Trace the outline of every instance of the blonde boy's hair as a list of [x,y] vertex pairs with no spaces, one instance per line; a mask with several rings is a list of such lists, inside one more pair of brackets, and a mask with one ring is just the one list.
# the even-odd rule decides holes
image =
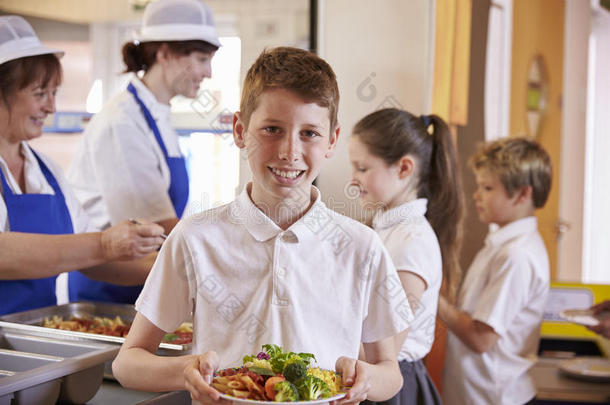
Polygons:
[[241,119],[247,129],[251,115],[257,106],[260,95],[267,89],[286,89],[294,92],[307,101],[314,102],[320,106],[329,108],[330,128],[331,132],[335,129],[337,122],[337,114],[339,99],[339,92],[335,74],[329,64],[319,57],[312,53],[301,49],[289,47],[279,47],[269,50],[265,49],[247,72],[242,91],[240,106]]
[[514,192],[522,187],[531,186],[533,203],[535,208],[542,208],[547,200],[550,191],[552,179],[552,167],[550,158],[547,152],[534,140],[522,137],[512,137],[481,144],[469,162],[474,171],[487,170],[499,177],[509,196],[513,196]]

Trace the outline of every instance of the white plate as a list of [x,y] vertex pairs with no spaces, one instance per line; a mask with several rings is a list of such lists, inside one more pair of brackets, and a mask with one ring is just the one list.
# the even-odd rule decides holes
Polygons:
[[335,401],[344,398],[346,395],[346,393],[341,393],[331,397],[310,401],[286,402],[266,401],[262,401],[249,399],[239,398],[222,393],[220,393],[220,398],[226,399],[235,403],[242,403],[262,405],[286,405],[303,404],[310,405],[326,403],[331,401]]
[[582,325],[587,326],[594,326],[598,325],[600,321],[599,316],[595,316],[593,311],[589,309],[569,309],[567,310],[563,310],[559,312],[559,316],[564,319],[571,322]]
[[581,378],[598,381],[603,381],[610,380],[610,360],[602,358],[577,358],[570,360],[562,361],[559,367],[561,370],[571,375]]

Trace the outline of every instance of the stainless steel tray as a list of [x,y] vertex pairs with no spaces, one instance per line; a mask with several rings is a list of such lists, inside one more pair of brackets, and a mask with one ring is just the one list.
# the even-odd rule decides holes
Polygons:
[[72,342],[28,335],[0,330],[0,368],[3,376],[0,380],[0,404],[20,405],[25,404],[54,404],[58,399],[64,403],[84,403],[93,397],[101,385],[104,371],[104,364],[115,357],[119,349],[116,345],[105,344],[93,342]]
[[[41,326],[45,317],[51,318],[55,315],[60,316],[67,320],[74,316],[79,317],[92,317],[96,316],[112,318],[119,316],[126,322],[132,322],[136,314],[134,305],[91,302],[75,302],[57,306],[52,306],[6,315],[0,317],[0,327],[6,330],[11,330],[38,336],[78,341],[98,341],[122,344],[126,339],[122,337],[110,336],[96,334],[55,329]],[[183,354],[191,350],[192,344],[174,344],[162,342],[159,347],[165,355],[171,355],[171,350],[176,354]]]

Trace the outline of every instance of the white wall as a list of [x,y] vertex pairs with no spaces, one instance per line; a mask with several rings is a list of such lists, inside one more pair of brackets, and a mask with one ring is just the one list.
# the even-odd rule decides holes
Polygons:
[[610,213],[608,209],[610,202],[610,163],[608,156],[610,152],[610,139],[607,132],[610,127],[610,116],[607,111],[610,103],[610,51],[610,11],[597,5],[593,11],[591,21],[591,36],[589,42],[587,99],[587,126],[584,215],[583,237],[584,262],[582,278],[583,282],[594,283],[608,283],[610,279],[610,273],[607,268],[610,258],[608,227],[610,223]]
[[557,277],[559,281],[580,281],[583,264],[583,226],[586,120],[587,96],[587,67],[590,26],[590,5],[588,1],[570,0],[566,2],[565,23],[563,97],[561,147],[562,153],[560,171],[555,172],[555,177],[559,182],[559,219],[568,225],[558,242],[559,255]]
[[325,166],[318,179],[318,183],[325,201],[331,208],[360,219],[353,202],[344,191],[351,174],[347,150],[347,141],[354,124],[365,115],[380,108],[395,106],[406,109],[416,114],[427,113],[430,104],[433,46],[433,2],[426,0],[384,0],[376,3],[363,0],[319,0],[319,54],[329,62],[337,75],[341,99],[339,110],[339,120],[342,130],[336,154]]

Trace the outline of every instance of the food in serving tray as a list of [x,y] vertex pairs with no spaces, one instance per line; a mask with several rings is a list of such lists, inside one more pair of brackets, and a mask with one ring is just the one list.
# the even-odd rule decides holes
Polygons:
[[[42,324],[43,327],[65,330],[92,333],[110,336],[126,337],[132,324],[124,321],[117,315],[114,319],[106,317],[97,317],[87,318],[74,316],[68,320],[64,320],[63,317],[55,315],[51,318],[45,317]],[[191,323],[183,323],[177,330],[170,334],[166,334],[163,339],[163,342],[175,344],[187,344],[192,342],[193,331]]]
[[310,353],[304,353],[284,352],[281,347],[271,344],[265,344],[257,355],[249,355],[244,357],[242,367],[219,370],[211,383],[218,391],[234,397],[254,400],[284,402],[309,401],[332,397],[342,392],[342,385],[341,376],[333,371],[310,366],[315,360],[315,356]]

